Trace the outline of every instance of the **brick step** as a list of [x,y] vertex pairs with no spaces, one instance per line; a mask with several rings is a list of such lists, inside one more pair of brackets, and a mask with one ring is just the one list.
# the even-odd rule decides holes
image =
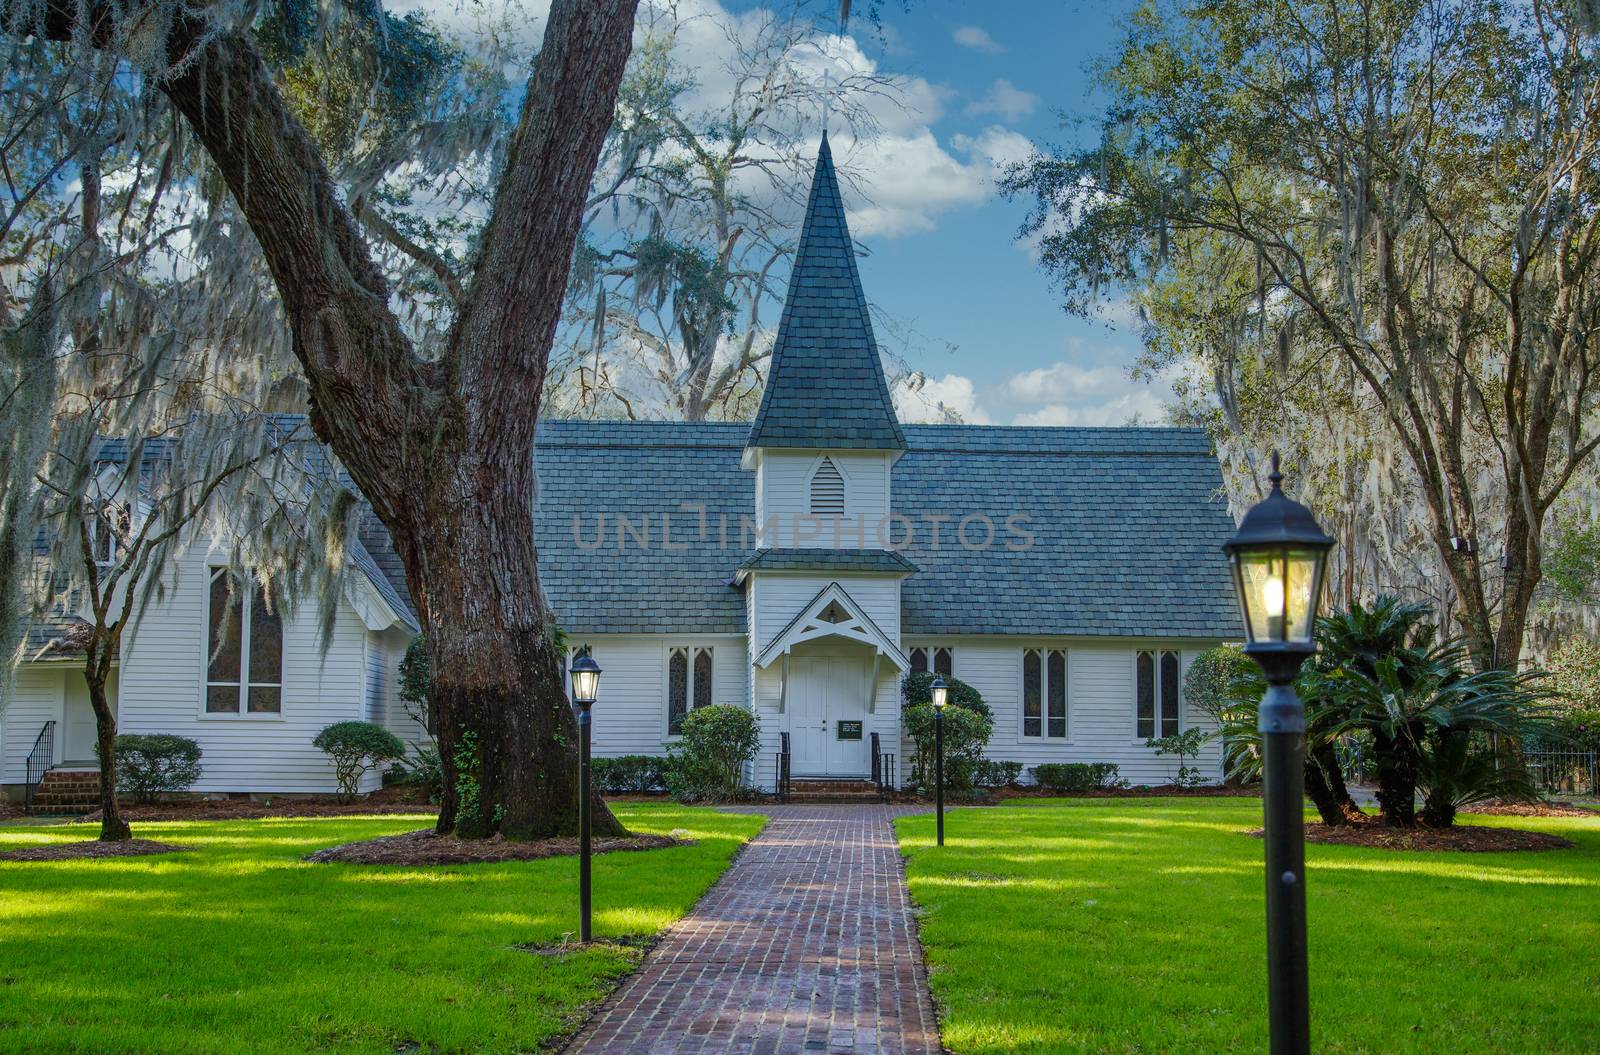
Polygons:
[[87,793],[95,793],[98,789],[98,781],[73,782],[63,781],[46,781],[39,785],[37,791],[41,793],[62,793],[66,794]]
[[876,785],[869,780],[859,780],[828,778],[797,778],[792,781],[790,791],[790,801],[797,803],[816,804],[869,804],[881,801],[881,795]]
[[75,798],[70,799],[44,798],[36,796],[29,808],[30,813],[84,813],[91,812],[99,808],[99,799]]

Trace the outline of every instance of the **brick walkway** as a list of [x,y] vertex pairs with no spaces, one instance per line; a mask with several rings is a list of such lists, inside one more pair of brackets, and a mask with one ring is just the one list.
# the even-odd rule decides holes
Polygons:
[[796,806],[761,807],[772,819],[691,914],[673,926],[642,966],[602,1007],[567,1048],[568,1055],[808,1055],[813,1052],[897,1055],[938,1055],[940,1044],[891,820],[913,810],[881,806]]

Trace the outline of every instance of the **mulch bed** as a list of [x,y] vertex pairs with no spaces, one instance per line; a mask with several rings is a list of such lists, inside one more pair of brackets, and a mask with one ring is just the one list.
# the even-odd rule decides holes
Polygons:
[[[1321,823],[1308,823],[1305,827],[1305,841],[1313,843],[1358,846],[1397,851],[1517,852],[1568,849],[1575,845],[1569,840],[1555,835],[1503,828],[1472,826],[1457,826],[1445,829],[1397,829],[1374,823],[1330,827]],[[1253,829],[1251,834],[1260,838],[1263,829]]]
[[1462,812],[1486,815],[1537,817],[1600,817],[1600,810],[1567,802],[1552,801],[1548,802],[1508,802],[1474,805]]
[[[120,814],[129,822],[208,820],[239,820],[273,818],[302,818],[407,814],[412,815],[438,813],[437,805],[417,800],[410,788],[385,789],[346,803],[333,796],[275,799],[270,802],[248,799],[188,799],[144,805],[131,803],[120,804]],[[101,813],[97,810],[81,819],[97,823]]]
[[520,944],[514,947],[538,956],[563,959],[569,955],[596,948],[632,949],[648,953],[660,942],[661,934],[635,934],[611,938],[599,938],[586,943],[568,937],[559,942],[547,944],[533,943]]
[[0,852],[0,861],[56,861],[139,856],[184,852],[192,848],[151,840],[137,838],[113,842],[87,841],[54,844]]
[[[578,839],[569,837],[524,842],[508,840],[499,835],[479,840],[465,840],[452,835],[440,835],[430,829],[354,842],[317,851],[303,858],[307,862],[383,865],[452,865],[532,860],[578,854]],[[633,836],[594,839],[592,849],[596,853],[657,849],[686,844],[684,840],[658,835]]]
[[989,789],[994,800],[1021,798],[1119,798],[1190,797],[1235,797],[1258,798],[1260,794],[1259,788],[1243,788],[1226,785],[1183,787],[1172,785],[1102,789],[1083,792],[1054,791],[1033,786]]

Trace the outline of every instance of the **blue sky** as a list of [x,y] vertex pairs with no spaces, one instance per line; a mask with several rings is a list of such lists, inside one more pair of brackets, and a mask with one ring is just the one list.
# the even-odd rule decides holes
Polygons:
[[[934,378],[929,394],[943,396],[970,420],[1054,424],[1121,424],[1136,413],[1155,420],[1166,391],[1126,376],[1139,343],[1123,312],[1110,305],[1102,322],[1068,317],[1026,247],[1015,239],[1027,203],[1001,199],[990,190],[923,210],[927,225],[873,232],[871,221],[856,225],[858,239],[871,254],[859,262],[868,297],[882,310],[924,337],[912,347],[908,363]],[[928,130],[948,153],[960,157],[964,145],[1001,129],[1040,146],[1075,141],[1083,129],[1063,126],[1057,111],[1088,122],[1090,136],[1099,108],[1087,66],[1111,54],[1131,2],[983,4],[953,0],[914,0],[909,11],[890,0],[884,4],[882,41],[865,22],[853,27],[856,40],[882,71],[922,79],[934,89],[937,105],[924,107]],[[872,192],[876,204],[890,206],[919,194],[915,172],[903,182],[891,174],[880,175]],[[735,11],[757,5],[731,3]]]
[[[1109,303],[1095,321],[1068,316],[1018,233],[1028,203],[1001,199],[994,184],[999,164],[1095,133],[1100,105],[1088,67],[1111,56],[1135,0],[982,3],[953,0],[882,0],[882,32],[858,15],[847,42],[831,35],[838,0],[804,0],[803,10],[819,20],[803,76],[874,74],[891,79],[895,103],[876,97],[867,104],[878,124],[877,135],[857,141],[835,114],[831,136],[842,173],[852,232],[865,251],[860,267],[867,296],[892,325],[879,325],[879,343],[901,362],[931,379],[919,394],[896,393],[905,420],[937,420],[942,403],[976,424],[1110,425],[1160,420],[1168,389],[1128,377],[1139,343],[1125,302]],[[674,12],[681,26],[675,57],[697,80],[688,103],[715,108],[731,88],[727,31],[747,33],[774,12],[787,15],[794,0],[643,0],[641,28],[648,9]],[[470,39],[496,5],[471,0],[385,0],[393,10],[422,10]],[[514,26],[526,27],[530,48],[542,30],[548,0],[502,0]],[[916,334],[908,345],[896,340],[896,331]]]

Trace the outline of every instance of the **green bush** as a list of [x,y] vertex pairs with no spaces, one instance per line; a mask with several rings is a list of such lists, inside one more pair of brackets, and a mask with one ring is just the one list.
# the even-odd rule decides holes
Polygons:
[[333,761],[341,797],[348,800],[357,793],[360,781],[366,771],[384,763],[404,759],[406,752],[405,745],[397,736],[379,724],[367,721],[346,721],[327,726],[314,738],[313,745],[327,753]]
[[1122,786],[1124,782],[1118,778],[1118,765],[1110,763],[1048,763],[1035,766],[1032,771],[1036,782],[1046,790],[1079,793],[1097,790],[1108,790]]
[[1016,785],[1020,780],[1024,767],[1024,763],[1009,761],[996,761],[985,758],[978,761],[974,780],[975,786],[983,788],[996,788]]
[[1209,716],[1220,726],[1226,722],[1229,714],[1243,706],[1251,706],[1260,696],[1260,673],[1254,662],[1245,654],[1240,646],[1226,644],[1206,650],[1194,658],[1184,679],[1184,697],[1190,706]]
[[596,786],[602,794],[646,794],[664,789],[666,785],[664,774],[666,759],[660,757],[643,755],[627,755],[608,758],[596,758],[592,760],[593,778]]
[[673,797],[683,802],[736,801],[749,796],[743,781],[742,768],[759,751],[759,733],[755,716],[744,708],[732,705],[712,705],[693,709],[683,720],[681,741],[670,748],[662,777]]
[[1178,787],[1197,787],[1204,779],[1202,772],[1197,766],[1189,767],[1185,759],[1197,756],[1200,750],[1211,735],[1209,731],[1199,728],[1190,728],[1180,733],[1158,738],[1146,739],[1146,746],[1154,749],[1158,756],[1176,754],[1179,758],[1179,767],[1174,781]]
[[1557,735],[1566,742],[1557,747],[1561,748],[1594,751],[1600,750],[1600,709],[1593,710],[1571,710],[1562,715],[1556,723]]
[[198,743],[192,739],[170,734],[124,734],[116,737],[115,743],[117,779],[119,787],[133,794],[139,803],[153,802],[158,794],[183,791],[198,781],[203,773],[200,763],[202,751]]
[[[992,710],[974,687],[958,679],[950,677],[945,679],[948,688],[947,699],[949,705],[976,712],[992,720]],[[902,686],[902,698],[907,705],[926,704],[931,706],[932,698],[931,688],[935,675],[931,673],[913,673],[905,677]]]
[[422,787],[430,802],[438,802],[443,780],[442,768],[438,749],[431,744],[415,746],[413,757],[400,759],[384,776],[384,785],[409,785]]
[[[944,720],[944,774],[946,791],[960,794],[974,789],[983,752],[993,731],[992,711],[973,687],[953,677],[945,679],[949,690]],[[935,759],[935,710],[931,702],[932,674],[920,673],[907,676],[902,685],[903,708],[902,721],[912,745],[910,787],[925,794],[934,791]]]

